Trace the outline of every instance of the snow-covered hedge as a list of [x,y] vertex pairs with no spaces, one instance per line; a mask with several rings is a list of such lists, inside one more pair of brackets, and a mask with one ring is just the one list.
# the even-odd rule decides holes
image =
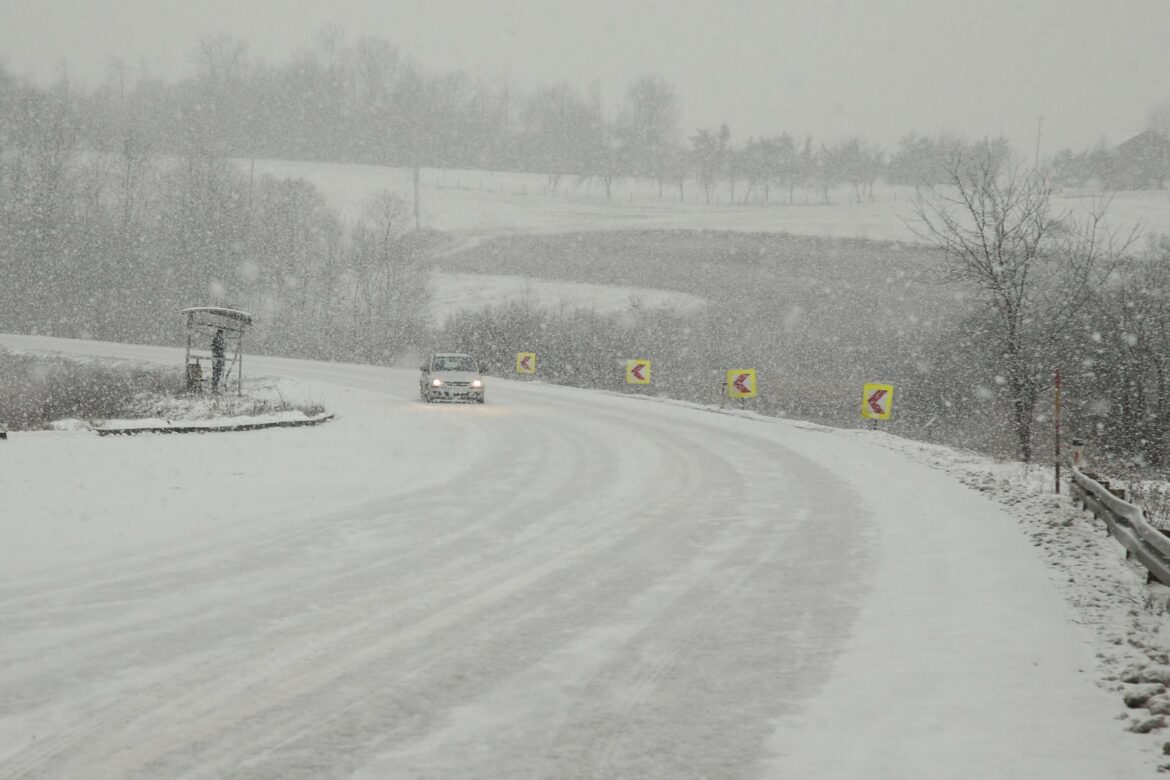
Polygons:
[[176,395],[182,388],[181,372],[178,367],[166,368],[119,361],[114,362],[22,355],[0,349],[0,421],[15,431],[47,428],[52,421],[64,418],[112,418],[133,416],[142,396]]

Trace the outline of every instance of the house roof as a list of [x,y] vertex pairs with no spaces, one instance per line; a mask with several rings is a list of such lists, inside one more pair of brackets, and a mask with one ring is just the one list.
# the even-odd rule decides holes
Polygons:
[[1165,154],[1170,154],[1170,140],[1160,133],[1153,130],[1147,130],[1130,138],[1117,146],[1116,151],[1121,154],[1146,154],[1150,152]]

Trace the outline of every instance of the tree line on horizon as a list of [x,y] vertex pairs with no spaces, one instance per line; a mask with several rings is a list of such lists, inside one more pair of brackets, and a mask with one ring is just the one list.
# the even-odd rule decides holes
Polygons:
[[[850,184],[857,201],[872,195],[874,181],[919,187],[945,183],[947,160],[967,142],[957,136],[907,133],[892,151],[868,142],[861,135],[830,142],[783,132],[734,142],[728,124],[685,132],[680,127],[680,95],[666,79],[648,74],[631,82],[608,118],[597,85],[584,91],[564,81],[527,91],[462,72],[428,73],[386,40],[364,36],[348,44],[339,31],[328,27],[284,62],[275,64],[250,58],[246,42],[227,36],[205,38],[193,53],[191,74],[171,84],[131,70],[123,63],[112,63],[106,81],[86,94],[63,82],[42,90],[0,68],[4,94],[54,93],[71,102],[93,144],[103,125],[122,124],[127,142],[156,154],[285,159],[411,167],[502,170],[597,179],[608,193],[614,180],[634,178],[656,181],[661,192],[693,186],[709,201],[717,184],[729,184],[732,200],[767,202],[793,198],[797,187],[815,191],[826,202],[833,188]],[[1111,173],[1116,153],[1104,146],[1079,152],[1063,149],[1047,161],[1055,182],[1072,186],[1120,184]],[[988,139],[1004,158],[1014,153],[1006,139]]]

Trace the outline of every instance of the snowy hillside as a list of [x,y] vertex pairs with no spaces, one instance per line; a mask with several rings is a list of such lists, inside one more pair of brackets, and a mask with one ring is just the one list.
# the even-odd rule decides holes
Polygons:
[[[0,533],[0,776],[28,778],[339,777],[383,778],[626,777],[653,778],[1130,778],[1154,774],[1158,737],[1127,733],[1120,696],[1100,682],[1151,636],[1110,605],[1096,614],[1090,604],[1142,592],[1111,542],[1051,496],[995,503],[1005,484],[989,462],[867,431],[842,431],[697,407],[493,379],[485,407],[419,404],[414,372],[256,357],[248,365],[256,376],[279,376],[286,396],[321,403],[338,417],[320,428],[195,436],[98,437],[81,431],[16,433],[0,445]],[[3,346],[178,363],[174,349],[3,335]],[[1063,543],[1058,566],[1044,556]]]

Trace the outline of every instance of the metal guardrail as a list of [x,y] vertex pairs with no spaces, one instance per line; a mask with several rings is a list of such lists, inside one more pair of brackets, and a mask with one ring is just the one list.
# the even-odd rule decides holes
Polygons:
[[1131,556],[1137,559],[1148,571],[1148,580],[1155,579],[1164,584],[1170,585],[1170,537],[1148,523],[1142,510],[1111,492],[1106,485],[1087,475],[1074,466],[1072,470],[1071,491],[1074,500],[1080,502],[1098,518],[1104,521],[1111,535],[1123,545]]

